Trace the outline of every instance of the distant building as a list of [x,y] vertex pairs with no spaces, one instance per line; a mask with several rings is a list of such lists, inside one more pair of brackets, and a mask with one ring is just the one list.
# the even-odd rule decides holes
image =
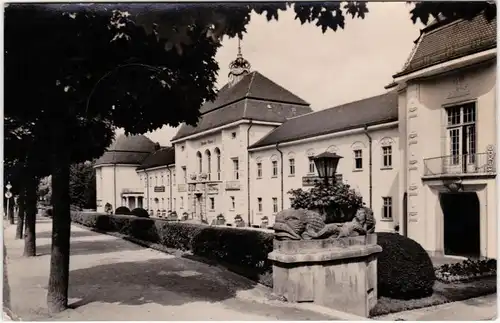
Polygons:
[[275,213],[290,207],[289,189],[311,187],[318,178],[312,157],[326,151],[335,152],[342,156],[337,175],[362,195],[365,203],[373,209],[377,222],[377,231],[398,231],[421,243],[431,254],[496,257],[497,222],[495,170],[496,134],[495,114],[496,20],[488,24],[481,16],[471,21],[438,21],[424,28],[402,71],[396,74],[386,93],[316,112],[312,111],[308,103],[256,71],[252,71],[240,52],[230,66],[229,82],[219,92],[217,99],[201,107],[202,117],[196,127],[183,125],[172,140],[172,147],[158,148],[145,136],[120,137],[96,164],[98,210],[102,211],[107,202],[115,206],[143,207],[156,216],[171,211],[210,223],[221,213],[229,224],[239,215],[248,225],[273,224]]

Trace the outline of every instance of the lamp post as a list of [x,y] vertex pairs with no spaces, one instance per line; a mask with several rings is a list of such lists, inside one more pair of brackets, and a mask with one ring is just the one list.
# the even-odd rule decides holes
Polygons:
[[325,185],[329,185],[329,177],[333,178],[333,183],[335,183],[335,176],[339,161],[343,157],[335,153],[325,152],[314,157],[314,162],[317,170],[320,177],[324,179]]
[[12,187],[12,186],[9,181],[6,186],[7,192],[6,190],[5,196],[7,200],[6,205],[6,216],[8,219],[10,214],[9,209],[9,203],[11,196],[12,198],[12,193],[10,191]]

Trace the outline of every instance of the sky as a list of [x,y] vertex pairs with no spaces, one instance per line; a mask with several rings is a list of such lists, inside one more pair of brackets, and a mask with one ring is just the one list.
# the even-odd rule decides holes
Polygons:
[[[384,87],[392,81],[392,75],[400,71],[411,52],[423,25],[419,21],[416,25],[411,21],[409,12],[412,7],[405,2],[373,2],[368,4],[369,11],[364,19],[346,17],[345,29],[329,30],[323,34],[320,28],[312,24],[301,25],[299,20],[294,20],[293,10],[280,12],[279,21],[267,22],[265,16],[253,14],[241,44],[243,56],[252,64],[252,70],[256,70],[308,102],[315,111],[377,95],[385,92]],[[228,65],[237,55],[237,39],[224,38],[216,56],[220,67],[217,88],[221,88],[227,82],[229,70]],[[170,145],[171,138],[175,135],[177,128],[165,127],[157,131],[145,135],[164,146]]]

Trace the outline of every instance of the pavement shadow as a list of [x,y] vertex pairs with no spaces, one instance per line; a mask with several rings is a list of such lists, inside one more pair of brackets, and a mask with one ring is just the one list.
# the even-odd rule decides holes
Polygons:
[[218,270],[203,264],[187,264],[185,260],[176,257],[169,259],[153,259],[144,261],[128,262],[100,265],[89,268],[74,270],[70,272],[69,294],[70,298],[78,298],[82,300],[70,305],[74,308],[93,302],[116,303],[130,305],[140,305],[150,303],[160,304],[166,306],[176,306],[191,302],[201,301],[218,302],[235,297],[238,290],[245,290],[253,288],[256,284],[244,279],[235,279]]
[[[72,231],[71,234],[71,238],[83,237],[92,236],[96,236],[96,233],[89,231]],[[39,238],[46,238],[50,239],[52,236],[52,231],[43,231],[41,232],[37,232],[36,236],[37,240]]]
[[[139,250],[143,249],[142,247],[129,243],[122,241],[118,243],[112,240],[99,240],[95,241],[72,241],[70,249],[70,256],[81,255],[85,255],[100,254],[116,252],[129,251]],[[51,255],[51,243],[37,246],[37,256]]]

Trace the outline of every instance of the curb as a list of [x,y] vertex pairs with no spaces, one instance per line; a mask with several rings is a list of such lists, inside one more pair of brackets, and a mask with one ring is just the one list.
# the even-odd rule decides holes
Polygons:
[[[266,305],[271,305],[315,312],[326,316],[330,316],[333,320],[354,321],[373,321],[373,319],[333,309],[312,303],[291,303],[275,300],[261,299],[252,297],[251,300]],[[179,255],[179,253],[187,253],[177,249],[168,248],[162,245],[145,241],[132,237],[131,237],[114,232],[106,232],[91,228],[85,226],[74,222],[71,223],[83,229],[85,229],[97,233],[112,236],[135,244],[146,248],[173,255]],[[256,285],[256,288],[263,288],[268,289],[270,288],[231,271],[225,267],[216,263],[210,264],[200,261],[198,261],[206,264],[210,266],[215,266],[252,283]],[[236,298],[245,300],[249,300],[247,297],[238,296],[237,292]],[[194,259],[187,259],[193,261],[197,261]]]

